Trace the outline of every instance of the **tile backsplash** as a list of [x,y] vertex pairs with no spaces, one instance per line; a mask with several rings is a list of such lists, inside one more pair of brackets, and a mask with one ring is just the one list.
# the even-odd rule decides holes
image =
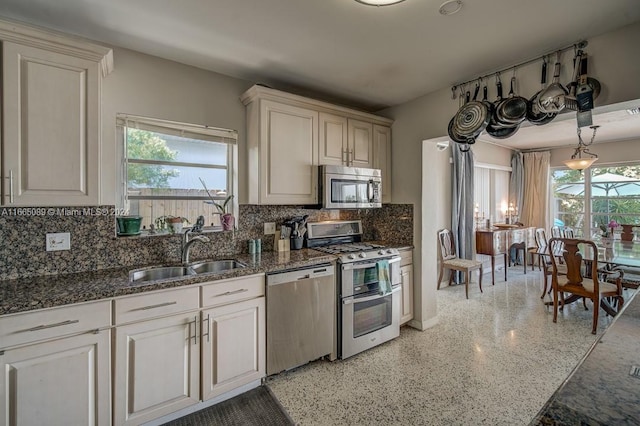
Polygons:
[[[22,210],[23,215],[14,214],[19,209],[3,208],[0,217],[0,280],[102,269],[180,262],[181,235],[157,235],[151,236],[117,237],[114,216],[95,213],[113,210],[113,206],[92,207],[79,207],[27,208]],[[241,205],[236,231],[206,233],[211,242],[194,245],[191,252],[191,260],[225,257],[247,252],[247,239],[262,238],[262,251],[273,251],[273,236],[263,235],[263,222],[275,222],[278,229],[280,223],[294,216],[309,215],[309,221],[362,219],[365,240],[382,240],[395,243],[411,245],[413,237],[413,206],[404,204],[385,204],[381,209],[335,210],[309,209],[304,206],[275,206]],[[46,233],[70,232],[71,236],[71,250],[46,252]]]

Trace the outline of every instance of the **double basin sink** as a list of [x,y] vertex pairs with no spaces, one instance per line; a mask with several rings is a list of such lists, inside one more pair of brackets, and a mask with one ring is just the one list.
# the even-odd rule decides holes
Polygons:
[[148,268],[147,269],[131,271],[129,277],[130,282],[136,283],[160,280],[165,279],[185,277],[203,274],[212,274],[221,273],[240,268],[246,267],[246,265],[233,259],[219,260],[197,262],[186,266],[175,266]]

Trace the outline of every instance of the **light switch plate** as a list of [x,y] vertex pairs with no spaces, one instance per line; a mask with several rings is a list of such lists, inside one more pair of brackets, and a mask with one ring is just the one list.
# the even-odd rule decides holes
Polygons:
[[53,251],[70,250],[70,233],[46,233],[46,251]]
[[275,234],[276,227],[275,222],[265,222],[264,225],[264,235],[271,235]]

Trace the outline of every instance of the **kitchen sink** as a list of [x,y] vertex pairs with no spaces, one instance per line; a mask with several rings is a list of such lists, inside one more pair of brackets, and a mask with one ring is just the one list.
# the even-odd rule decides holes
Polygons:
[[198,262],[191,265],[192,270],[197,274],[210,273],[219,273],[234,269],[247,267],[246,265],[233,259],[227,260],[219,260]]
[[234,269],[247,267],[246,265],[233,259],[226,259],[224,260],[203,261],[194,263],[188,266],[180,266],[158,267],[132,271],[129,273],[130,282],[145,282],[165,279],[185,277],[200,274],[213,273],[222,273]]
[[173,267],[159,267],[135,271],[130,271],[130,282],[141,282],[150,281],[194,275],[196,274],[190,267],[178,266]]

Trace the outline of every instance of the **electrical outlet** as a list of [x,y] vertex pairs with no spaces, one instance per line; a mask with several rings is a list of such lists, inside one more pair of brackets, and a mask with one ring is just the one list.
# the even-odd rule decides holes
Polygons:
[[70,250],[70,233],[46,233],[46,251],[53,251]]
[[264,235],[271,235],[275,234],[276,226],[275,222],[265,222],[264,225]]

